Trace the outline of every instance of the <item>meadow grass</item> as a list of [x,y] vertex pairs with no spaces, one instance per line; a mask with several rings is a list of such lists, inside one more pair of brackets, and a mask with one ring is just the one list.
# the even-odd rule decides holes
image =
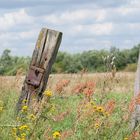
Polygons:
[[[0,105],[4,108],[0,113],[0,140],[13,140],[18,138],[13,136],[12,130],[15,126],[19,130],[18,125],[29,124],[31,132],[27,132],[25,138],[19,138],[19,140],[31,139],[32,140],[51,140],[55,139],[70,140],[125,140],[133,138],[138,139],[139,136],[137,137],[132,136],[133,132],[131,132],[129,122],[130,124],[130,116],[129,105],[131,100],[133,96],[134,73],[117,73],[116,78],[111,78],[110,74],[88,74],[80,75],[76,74],[70,75],[51,75],[49,81],[47,88],[54,94],[50,98],[46,97],[47,103],[44,98],[45,107],[40,109],[40,114],[35,116],[37,119],[33,122],[30,120],[22,120],[27,116],[23,113],[19,124],[17,121],[17,117],[15,114],[15,108],[24,78],[22,77],[1,77],[0,80],[1,81],[0,88]],[[91,95],[90,100],[87,95],[88,94],[84,94],[84,91],[78,93],[73,89],[79,84],[85,83],[88,81],[92,82],[97,84],[96,85]],[[68,81],[68,83],[58,90],[56,86],[63,81],[64,79]],[[110,106],[112,106],[112,109],[108,115],[105,115],[108,102],[110,102]],[[55,137],[54,134],[58,131],[61,136]],[[97,110],[99,107],[103,108],[103,111]],[[30,115],[33,112],[29,111]],[[96,107],[97,109],[93,108]]]

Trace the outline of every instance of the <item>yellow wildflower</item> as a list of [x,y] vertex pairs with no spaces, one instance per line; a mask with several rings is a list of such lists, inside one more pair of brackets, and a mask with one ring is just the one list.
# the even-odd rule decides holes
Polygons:
[[46,90],[43,94],[46,96],[51,97],[52,95],[52,91],[50,90]]
[[21,136],[22,139],[26,137],[26,134],[24,133],[22,133]]
[[97,107],[97,111],[100,112],[102,112],[103,114],[104,110],[103,107]]
[[12,130],[12,133],[13,137],[16,137],[17,135],[16,136],[17,128],[14,127]]
[[22,130],[20,131],[25,130],[29,130],[29,127],[27,125],[23,125],[19,127],[19,130]]
[[95,109],[96,111],[97,107],[96,104],[95,106],[94,104],[93,109]]
[[125,140],[130,140],[127,138],[127,137],[123,139]]
[[29,116],[29,120],[30,119],[34,121],[36,118],[37,117],[33,114],[30,114]]
[[111,115],[107,112],[104,112],[104,114],[107,118],[108,117]]
[[16,117],[16,120],[19,121],[20,121],[20,117]]
[[3,110],[3,107],[0,107],[0,112],[4,111]]
[[52,105],[51,109],[49,110],[52,112],[54,112],[56,109],[55,105]]
[[61,134],[57,131],[53,133],[53,138],[55,139],[61,137]]
[[17,137],[16,140],[21,140],[21,138]]
[[93,101],[89,102],[92,104],[90,105],[94,105],[97,104]]
[[28,110],[28,106],[23,106],[22,109],[23,112],[26,112]]
[[18,129],[14,127],[12,130],[14,132],[18,131],[16,130]]
[[99,128],[99,123],[95,123],[95,125],[94,125],[96,129]]
[[23,103],[27,103],[27,100],[25,99],[21,102]]

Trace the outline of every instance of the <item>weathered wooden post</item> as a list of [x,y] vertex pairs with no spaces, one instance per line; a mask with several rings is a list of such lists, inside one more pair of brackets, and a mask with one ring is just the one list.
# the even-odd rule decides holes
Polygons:
[[140,123],[140,102],[138,102],[138,98],[140,98],[140,52],[139,55],[137,67],[137,70],[135,78],[134,91],[134,112],[132,114],[131,128],[133,129],[137,127]]
[[36,96],[38,101],[42,98],[43,93],[46,87],[49,76],[51,69],[52,66],[54,62],[60,45],[62,38],[62,33],[60,32],[45,28],[43,28],[40,32],[35,48],[34,52],[33,53],[32,58],[27,75],[26,76],[22,89],[21,94],[18,101],[17,106],[17,113],[21,108],[22,102],[24,99],[27,100],[27,104],[29,104],[31,99],[32,95],[35,95]]

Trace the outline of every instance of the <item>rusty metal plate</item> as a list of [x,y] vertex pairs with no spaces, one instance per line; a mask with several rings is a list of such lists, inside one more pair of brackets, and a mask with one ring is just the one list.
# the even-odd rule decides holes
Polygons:
[[44,69],[39,68],[35,66],[31,66],[29,70],[28,75],[26,80],[27,84],[31,85],[35,87],[39,87],[40,84],[44,73]]

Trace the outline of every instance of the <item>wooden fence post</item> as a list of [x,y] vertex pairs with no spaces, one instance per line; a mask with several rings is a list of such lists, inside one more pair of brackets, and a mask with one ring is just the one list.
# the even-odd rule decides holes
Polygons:
[[133,129],[137,127],[140,123],[140,103],[139,105],[136,101],[136,99],[140,97],[140,54],[139,52],[138,64],[137,65],[137,69],[135,77],[134,92],[134,104],[135,102],[134,107],[134,112],[132,113],[131,128]]
[[21,94],[18,101],[17,106],[17,111],[18,113],[20,109],[21,111],[21,106],[24,99],[27,100],[27,104],[29,105],[32,95],[35,95],[38,101],[42,98],[42,95],[44,91],[46,88],[47,83],[52,66],[54,62],[60,45],[62,38],[62,33],[60,32],[45,28],[41,28],[43,29],[41,30],[36,44],[35,49],[33,53],[32,58],[27,75],[26,76],[22,89]]

